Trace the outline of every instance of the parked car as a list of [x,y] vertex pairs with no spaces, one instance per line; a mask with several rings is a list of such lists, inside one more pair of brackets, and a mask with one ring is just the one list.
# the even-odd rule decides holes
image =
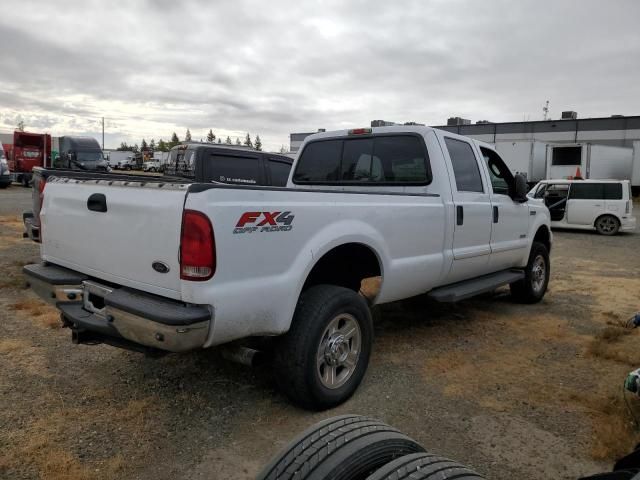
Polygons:
[[0,189],[4,189],[11,185],[12,179],[7,160],[5,156],[4,150],[1,142],[0,145]]
[[530,192],[529,196],[536,199],[543,199],[550,211],[551,223],[552,228],[569,228],[594,230],[603,235],[614,235],[621,231],[634,231],[636,227],[636,219],[633,215],[633,203],[630,182],[626,180],[546,180],[538,183]]
[[199,182],[246,185],[286,186],[293,160],[289,156],[259,151],[250,147],[193,142],[189,142],[177,146],[171,149],[165,170],[166,174],[183,176]]
[[[367,369],[373,341],[373,328],[369,305],[391,302],[426,293],[439,302],[455,302],[508,284],[517,302],[539,302],[546,292],[550,269],[549,256],[552,240],[547,207],[539,200],[528,200],[525,178],[511,173],[491,145],[419,125],[318,133],[306,138],[285,188],[242,184],[234,185],[203,183],[196,180],[57,171],[41,190],[42,262],[23,268],[33,290],[58,308],[76,343],[105,343],[137,350],[183,352],[258,337],[271,337],[277,384],[295,402],[307,408],[324,409],[345,401],[357,388]],[[195,172],[198,176],[198,157],[205,172],[216,163],[208,160],[218,154],[212,147],[196,147]],[[380,286],[365,297],[360,288],[369,281]],[[259,182],[241,170],[229,178]],[[257,155],[240,149],[234,159]]]

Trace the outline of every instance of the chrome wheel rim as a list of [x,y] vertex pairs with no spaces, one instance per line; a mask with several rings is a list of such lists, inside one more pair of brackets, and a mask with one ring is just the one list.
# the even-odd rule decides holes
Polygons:
[[601,219],[600,218],[599,224],[600,230],[605,233],[611,233],[615,230],[616,226],[616,222],[613,218],[609,217],[605,217]]
[[535,292],[538,293],[543,289],[546,278],[546,261],[542,255],[537,255],[533,262],[531,274],[532,280],[532,287]]
[[359,324],[354,316],[350,314],[342,313],[332,319],[323,334],[319,343],[316,358],[316,367],[319,378],[323,386],[330,389],[336,389],[342,386],[348,381],[355,371],[361,351],[362,336]]

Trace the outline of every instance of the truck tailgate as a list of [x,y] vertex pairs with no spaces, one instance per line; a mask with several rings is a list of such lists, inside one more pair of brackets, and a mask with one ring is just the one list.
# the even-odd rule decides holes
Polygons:
[[[53,178],[47,183],[44,194],[44,201],[41,213],[42,229],[42,259],[101,279],[175,299],[180,299],[180,281],[179,246],[183,207],[188,185],[107,181],[78,181]],[[157,272],[153,267],[154,262],[161,262],[168,270],[159,267]]]

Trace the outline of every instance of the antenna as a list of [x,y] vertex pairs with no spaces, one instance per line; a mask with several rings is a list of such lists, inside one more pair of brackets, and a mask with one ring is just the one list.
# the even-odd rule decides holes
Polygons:
[[542,110],[543,112],[543,120],[545,120],[545,122],[548,118],[549,108],[549,100],[546,100],[545,104]]

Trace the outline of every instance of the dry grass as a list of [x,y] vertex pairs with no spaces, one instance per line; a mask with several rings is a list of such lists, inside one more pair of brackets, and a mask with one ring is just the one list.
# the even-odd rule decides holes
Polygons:
[[[157,407],[153,399],[149,398],[128,401],[117,404],[101,403],[100,398],[110,398],[110,391],[98,391],[91,400],[100,404],[100,408],[95,409],[91,415],[86,415],[81,407],[67,405],[62,408],[53,408],[44,415],[39,416],[24,428],[5,432],[5,447],[0,452],[0,474],[30,467],[39,472],[40,478],[51,480],[75,480],[120,479],[127,464],[122,455],[118,453],[105,459],[90,461],[84,461],[74,454],[67,442],[74,440],[70,432],[70,427],[83,429],[119,425],[122,429],[120,433],[136,438],[139,446],[139,453],[144,453],[149,435],[149,426],[157,411]],[[59,404],[56,398],[51,398],[51,405]]]
[[10,354],[21,350],[26,348],[30,345],[23,340],[13,339],[2,339],[0,342],[0,354]]
[[[590,417],[594,434],[592,438],[591,453],[592,457],[597,460],[609,460],[618,458],[631,452],[640,441],[640,435],[637,430],[623,396],[622,383],[617,391],[607,395],[599,393],[575,394],[567,398],[567,400],[584,408],[586,415]],[[627,400],[630,408],[637,412],[640,408],[640,401],[631,394],[627,394]]]
[[42,327],[56,329],[61,328],[60,315],[56,308],[38,300],[23,300],[25,301],[16,302],[8,307],[12,310],[18,312],[34,320],[37,325]]

